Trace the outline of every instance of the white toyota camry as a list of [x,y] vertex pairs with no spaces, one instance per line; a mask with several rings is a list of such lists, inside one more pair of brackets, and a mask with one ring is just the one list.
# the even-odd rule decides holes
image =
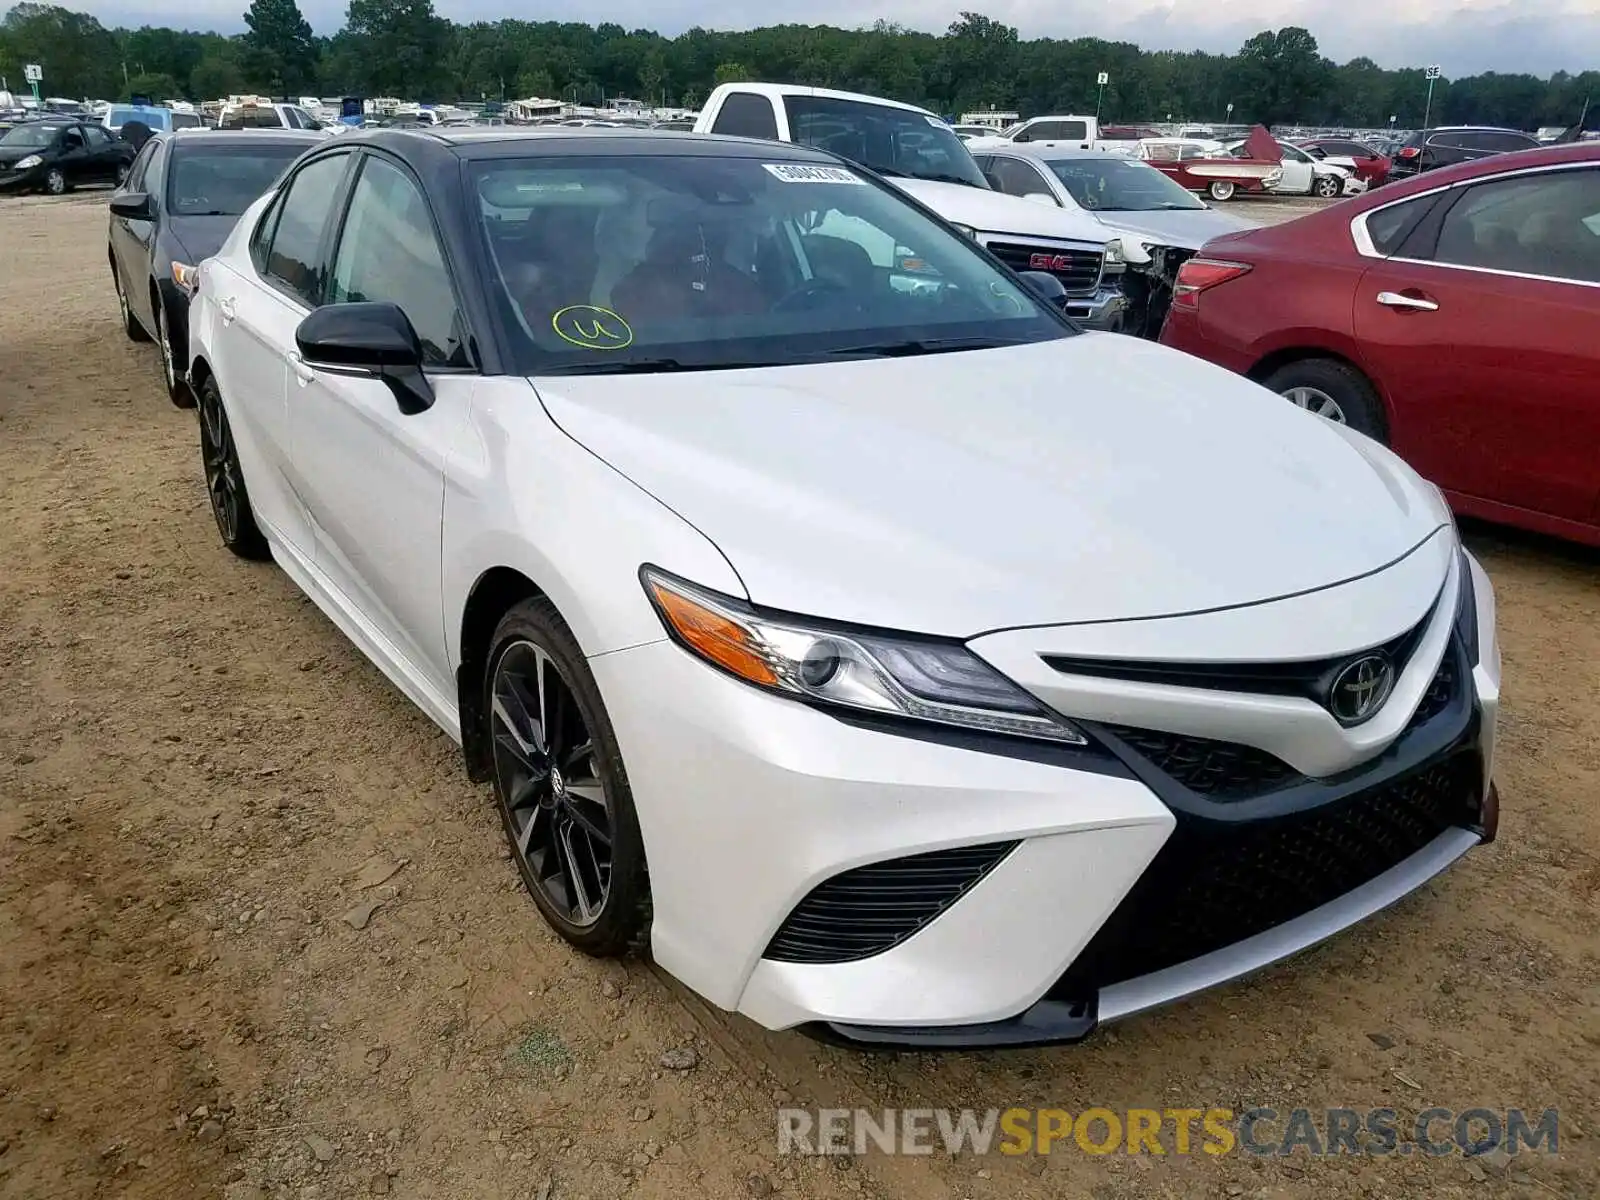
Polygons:
[[[1133,338],[1080,332],[973,242],[873,176],[806,148],[691,136],[584,130],[353,134],[311,149],[200,269],[189,340],[207,483],[222,540],[238,555],[273,559],[463,751],[474,778],[492,782],[516,864],[542,915],[576,948],[603,956],[641,946],[699,994],[774,1029],[801,1026],[860,1044],[943,1046],[1071,1041],[1112,1020],[1243,974],[1319,941],[1408,893],[1496,831],[1491,777],[1500,670],[1491,591],[1437,491],[1376,442],[1306,414],[1225,371]],[[895,245],[887,268],[863,247]]]

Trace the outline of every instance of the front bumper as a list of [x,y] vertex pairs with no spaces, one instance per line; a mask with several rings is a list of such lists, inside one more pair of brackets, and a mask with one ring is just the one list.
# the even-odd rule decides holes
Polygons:
[[1115,282],[1117,277],[1109,277],[1110,282],[1102,286],[1091,296],[1070,295],[1064,299],[1063,312],[1088,329],[1109,332],[1124,332],[1131,317],[1131,307],[1129,299]]
[[46,168],[42,166],[20,171],[15,171],[8,168],[0,168],[0,194],[14,194],[43,189]]
[[[1309,777],[1246,802],[1220,802],[1177,784],[1183,763],[1157,762],[1124,727],[1145,718],[1156,728],[1197,729],[1224,718],[1241,697],[1138,694],[1160,686],[1059,676],[1083,692],[1074,706],[1101,748],[1082,751],[846,719],[751,689],[705,666],[665,640],[591,659],[623,753],[651,865],[653,953],[660,964],[709,1000],[775,1029],[805,1026],[856,1044],[938,1048],[1080,1040],[1097,1026],[1249,973],[1313,945],[1411,892],[1494,832],[1490,787],[1500,671],[1488,581],[1474,564],[1477,662],[1453,624],[1461,570],[1419,617],[1427,625],[1393,694],[1397,712],[1387,745],[1347,747],[1361,762],[1313,777],[1340,752],[1308,712],[1277,722],[1293,705],[1251,704],[1237,736],[1261,744]],[[1387,572],[1336,593],[1297,599],[1244,622],[1283,637],[1353,600],[1340,651],[1373,644],[1361,622],[1390,622],[1409,602],[1370,603]],[[1231,648],[1237,612],[1065,632],[1083,648],[1132,632],[1123,654],[1159,658],[1163,641]],[[916,929],[876,952],[837,953],[841,936],[870,938],[966,851],[984,864]],[[1024,637],[1035,660],[1038,629],[977,639],[972,648],[1031,688],[1007,657]],[[911,868],[892,879],[881,870],[910,861]],[[1437,689],[1447,663],[1454,683]]]

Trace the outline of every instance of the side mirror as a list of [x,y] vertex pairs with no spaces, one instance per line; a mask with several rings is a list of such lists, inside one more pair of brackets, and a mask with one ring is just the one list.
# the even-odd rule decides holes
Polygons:
[[1051,207],[1059,207],[1059,204],[1055,197],[1046,193],[1028,193],[1023,196],[1025,200]]
[[114,215],[129,219],[140,220],[150,220],[153,216],[151,199],[148,193],[140,191],[131,191],[113,197],[109,204],[110,212]]
[[422,370],[423,353],[420,342],[407,316],[398,305],[387,302],[355,302],[326,305],[311,312],[297,327],[295,337],[298,351],[307,366],[336,374],[379,378],[388,386],[402,412],[412,416],[431,407],[435,396]]
[[1058,309],[1064,308],[1067,300],[1067,291],[1057,277],[1047,272],[1029,270],[1016,273],[1018,278],[1038,297]]

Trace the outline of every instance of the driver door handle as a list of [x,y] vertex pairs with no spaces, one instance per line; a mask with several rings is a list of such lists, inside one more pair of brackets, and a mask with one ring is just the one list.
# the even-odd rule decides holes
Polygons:
[[218,309],[224,324],[231,324],[236,316],[236,300],[231,297],[224,297],[218,301]]
[[315,370],[309,366],[298,352],[290,352],[288,359],[295,375],[301,386],[309,384],[315,377]]
[[1402,310],[1434,312],[1439,310],[1439,303],[1422,297],[1393,292],[1383,291],[1376,296],[1377,303],[1393,309]]

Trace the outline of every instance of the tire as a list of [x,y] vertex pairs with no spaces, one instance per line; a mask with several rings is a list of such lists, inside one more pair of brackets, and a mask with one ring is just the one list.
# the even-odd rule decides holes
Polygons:
[[171,401],[178,408],[188,409],[196,406],[194,395],[185,378],[178,374],[176,354],[171,342],[164,304],[157,293],[152,295],[152,305],[156,323],[155,340],[159,349],[164,383]]
[[269,561],[271,556],[269,546],[254,519],[230,426],[215,379],[209,377],[201,387],[199,397],[201,449],[207,489],[214,518],[224,545],[236,556],[251,561]]
[[129,340],[136,343],[148,342],[151,338],[131,311],[119,273],[114,262],[112,267],[115,289],[124,331]]
[[1237,190],[1237,185],[1231,181],[1219,180],[1214,180],[1207,186],[1207,194],[1213,201],[1226,202],[1233,198]]
[[53,167],[47,171],[44,181],[45,190],[48,194],[57,196],[62,195],[70,190],[70,186],[63,172],[59,168]]
[[1316,197],[1324,199],[1333,199],[1341,195],[1343,190],[1343,182],[1339,177],[1328,175],[1320,175],[1313,182],[1312,192]]
[[504,615],[494,633],[483,683],[487,743],[491,748],[496,800],[517,870],[545,920],[568,944],[593,957],[615,957],[642,946],[649,933],[651,909],[645,850],[625,770],[608,715],[581,650],[554,606],[541,597],[519,602]]
[[125,163],[119,163],[116,168],[114,176],[114,186],[120,189],[125,183],[129,173],[129,164]]
[[1297,406],[1354,429],[1384,444],[1388,441],[1387,423],[1382,402],[1373,386],[1361,372],[1347,363],[1327,358],[1307,358],[1290,363],[1274,371],[1263,381],[1264,385]]

